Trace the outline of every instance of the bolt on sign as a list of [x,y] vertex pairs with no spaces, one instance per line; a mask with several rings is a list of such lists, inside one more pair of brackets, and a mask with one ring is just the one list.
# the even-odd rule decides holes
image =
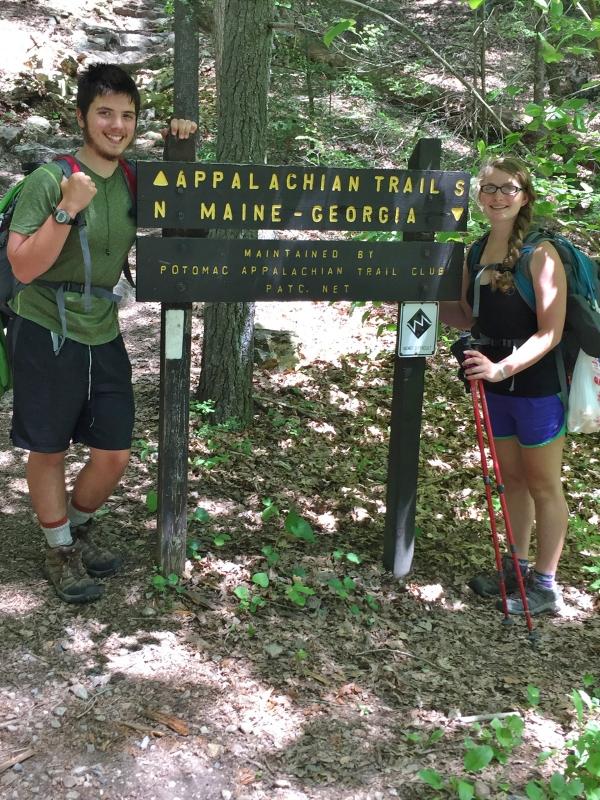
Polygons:
[[[469,180],[468,173],[421,170],[344,169],[172,162],[139,162],[138,167],[138,226],[147,228],[196,229],[212,228],[365,231],[457,231],[466,229]],[[145,235],[137,240],[137,299],[142,301],[187,302],[199,301],[236,302],[259,300],[401,300],[428,301],[459,299],[463,259],[462,245],[427,242],[410,242],[209,239],[185,237],[159,238]]]

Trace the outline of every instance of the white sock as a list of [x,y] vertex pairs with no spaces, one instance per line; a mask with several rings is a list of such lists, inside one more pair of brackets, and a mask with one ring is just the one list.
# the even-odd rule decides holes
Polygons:
[[67,512],[69,521],[72,527],[77,527],[86,523],[93,515],[92,513],[80,510],[73,506],[72,501],[69,504]]
[[44,534],[49,547],[69,546],[73,544],[70,525],[69,521],[65,519],[64,521],[60,520],[58,524],[45,525],[40,522],[41,528]]

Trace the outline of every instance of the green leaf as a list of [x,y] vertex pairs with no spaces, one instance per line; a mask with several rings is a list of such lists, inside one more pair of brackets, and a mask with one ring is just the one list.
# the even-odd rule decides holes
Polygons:
[[315,542],[316,540],[312,527],[310,525],[304,518],[300,517],[296,511],[292,510],[287,514],[285,521],[285,529],[296,538],[311,542]]
[[147,510],[151,513],[157,512],[158,502],[157,490],[153,489],[147,492],[146,499],[146,504]]
[[425,770],[420,770],[418,774],[422,781],[433,788],[439,790],[444,787],[444,783],[440,773],[435,770],[431,769],[423,769]]
[[225,545],[232,537],[228,534],[225,533],[216,535],[213,539],[213,544],[217,547],[221,547]]
[[561,773],[557,772],[551,776],[549,785],[551,790],[556,794],[561,794],[565,790],[566,786],[566,781],[564,777]]
[[346,559],[350,562],[358,565],[362,562],[359,556],[352,552],[348,552],[346,555]]
[[540,702],[540,689],[532,685],[527,685],[527,696],[528,704],[532,706],[537,706]]
[[526,786],[526,793],[529,800],[547,800],[547,796],[537,781],[530,781]]
[[263,588],[269,587],[269,578],[266,572],[259,572],[252,575],[252,582]]
[[578,720],[581,723],[583,720],[583,714],[584,708],[582,699],[580,694],[577,690],[573,690],[571,697],[574,706],[577,714]]
[[355,28],[356,20],[352,19],[343,19],[327,30],[323,37],[323,41],[328,48],[335,38],[339,36],[347,30]]
[[250,597],[250,593],[248,587],[241,585],[235,588],[233,594],[240,600],[244,601],[248,601]]
[[561,61],[563,57],[561,53],[552,45],[548,42],[542,34],[538,33],[538,38],[540,42],[540,52],[543,59],[546,63],[555,63]]
[[468,3],[471,9],[474,10],[478,9],[485,1],[486,0],[467,0]]
[[549,8],[549,4],[548,0],[533,0],[535,5],[542,10],[542,11],[547,12]]
[[205,509],[201,507],[197,507],[194,512],[192,516],[192,520],[203,523],[208,521],[210,519],[210,515]]
[[463,780],[459,780],[457,786],[459,800],[472,800],[475,794],[474,787],[470,782]]
[[266,498],[262,501],[264,508],[261,514],[261,519],[265,522],[274,517],[279,516],[279,510],[278,506],[274,504],[270,498]]
[[167,582],[164,576],[160,575],[154,575],[152,579],[152,584],[155,588],[160,589],[165,589]]
[[485,768],[491,761],[494,755],[492,748],[486,745],[481,745],[469,749],[464,758],[464,766],[467,772],[478,772]]

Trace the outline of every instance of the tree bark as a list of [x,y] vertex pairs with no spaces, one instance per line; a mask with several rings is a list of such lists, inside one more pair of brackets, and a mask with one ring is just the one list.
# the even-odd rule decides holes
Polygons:
[[[216,59],[217,69],[217,131],[216,154],[218,162],[241,163],[264,163],[266,152],[267,104],[271,59],[274,0],[216,0],[215,11]],[[246,426],[252,419],[252,388],[254,303],[206,304],[204,315],[204,340],[201,367],[201,375],[196,394],[199,400],[213,400],[215,404],[214,422],[220,422],[234,416]],[[221,238],[241,236],[239,231],[217,233]]]
[[[536,36],[536,40],[534,52],[533,73],[533,101],[538,104],[541,104],[545,98],[546,66],[541,51],[540,39]],[[544,19],[544,13],[538,12],[535,28],[536,34],[541,33],[543,29]]]

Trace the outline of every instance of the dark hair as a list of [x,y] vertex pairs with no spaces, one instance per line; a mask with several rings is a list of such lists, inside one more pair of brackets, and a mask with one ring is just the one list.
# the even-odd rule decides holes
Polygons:
[[493,288],[498,288],[503,291],[508,291],[514,287],[514,279],[512,269],[518,260],[523,243],[531,224],[533,213],[533,206],[536,198],[531,175],[525,164],[516,157],[506,156],[489,159],[484,163],[478,175],[476,184],[479,191],[486,172],[492,169],[497,169],[510,175],[515,178],[528,197],[529,202],[522,206],[514,222],[512,231],[508,241],[507,253],[502,263],[503,271],[493,271],[490,283]]
[[91,104],[96,97],[110,93],[124,94],[128,96],[134,104],[136,117],[138,117],[140,108],[140,94],[134,81],[129,74],[119,66],[103,63],[97,63],[89,66],[80,76],[78,80],[77,98],[76,103],[85,120]]

